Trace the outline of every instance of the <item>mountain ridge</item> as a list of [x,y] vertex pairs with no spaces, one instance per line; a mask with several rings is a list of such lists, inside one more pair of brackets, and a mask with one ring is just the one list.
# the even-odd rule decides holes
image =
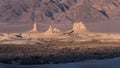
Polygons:
[[10,0],[12,1],[4,0],[0,0],[0,22],[4,23],[16,23],[16,22],[20,23],[24,23],[28,22],[31,23],[37,21],[35,22],[42,23],[72,23],[82,21],[87,23],[92,22],[98,22],[110,20],[112,17],[116,16],[120,16],[119,12],[120,4],[120,0],[99,0],[101,1],[97,0],[21,0]]

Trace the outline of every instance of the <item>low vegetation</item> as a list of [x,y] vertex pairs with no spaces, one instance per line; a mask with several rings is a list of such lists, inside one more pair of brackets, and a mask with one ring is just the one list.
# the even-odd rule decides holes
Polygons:
[[89,42],[74,42],[70,41],[66,42],[54,40],[50,41],[47,41],[45,42],[50,44],[46,45],[40,45],[42,44],[34,45],[0,45],[0,62],[5,63],[12,64],[13,62],[15,63],[24,64],[22,65],[37,64],[44,64],[61,63],[76,62],[92,59],[102,59],[118,57],[120,56],[120,47],[119,43],[102,43],[93,41]]

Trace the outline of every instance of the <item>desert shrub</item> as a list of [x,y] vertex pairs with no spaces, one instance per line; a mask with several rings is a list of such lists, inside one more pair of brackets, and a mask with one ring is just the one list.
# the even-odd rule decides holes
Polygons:
[[49,45],[0,45],[0,62],[5,63],[10,63],[8,64],[13,63],[10,61],[16,60],[14,61],[21,60],[20,63],[21,64],[27,65],[30,64],[42,64],[57,63],[61,63],[74,62],[86,60],[91,59],[103,59],[108,58],[119,57],[120,55],[120,48],[119,43],[113,43],[115,44],[107,43],[103,43],[99,44],[98,40],[94,40],[89,42],[84,43],[80,42],[76,42],[66,41],[68,42],[62,41],[57,41],[53,40],[46,43],[49,43]]

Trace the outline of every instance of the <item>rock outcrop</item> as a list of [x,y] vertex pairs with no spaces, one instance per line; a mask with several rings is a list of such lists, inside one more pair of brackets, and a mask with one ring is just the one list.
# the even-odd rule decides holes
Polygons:
[[85,26],[82,22],[78,23],[74,23],[72,31],[73,29],[74,33],[81,33],[88,32],[87,28]]
[[31,32],[38,32],[38,26],[36,22],[33,24],[33,26],[32,30],[28,31]]
[[49,28],[45,33],[47,34],[60,33],[62,32],[57,28],[50,25]]

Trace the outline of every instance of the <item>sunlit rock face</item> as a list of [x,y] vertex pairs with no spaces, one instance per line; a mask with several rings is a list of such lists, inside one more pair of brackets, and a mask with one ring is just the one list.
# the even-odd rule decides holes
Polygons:
[[86,27],[83,23],[84,22],[80,22],[78,23],[74,23],[73,28],[74,29],[72,29],[74,33],[84,33],[88,32],[88,31]]
[[62,32],[58,29],[59,28],[54,27],[51,25],[50,25],[48,29],[45,33],[47,34],[60,33]]
[[27,32],[38,32],[38,24],[36,22],[33,24],[33,28],[29,31]]

